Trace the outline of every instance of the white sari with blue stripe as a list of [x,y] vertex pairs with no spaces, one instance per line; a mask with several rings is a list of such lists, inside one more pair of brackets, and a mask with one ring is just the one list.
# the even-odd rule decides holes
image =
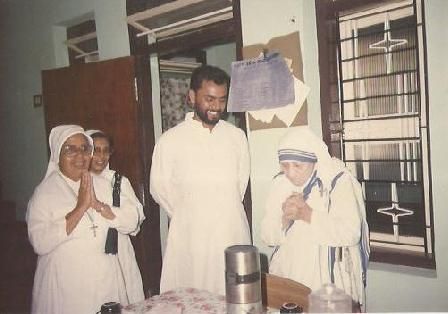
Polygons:
[[[270,263],[269,269],[271,273],[297,281],[315,290],[319,289],[325,283],[333,283],[352,297],[354,301],[363,304],[366,281],[366,273],[369,256],[369,245],[368,226],[366,221],[365,206],[361,186],[340,160],[332,159],[325,150],[326,146],[320,142],[318,147],[311,145],[309,139],[306,144],[309,151],[316,154],[318,161],[315,167],[315,171],[304,187],[294,186],[282,173],[274,178],[266,203],[266,207],[261,229],[261,238],[266,244],[276,247]],[[300,220],[293,221],[287,228],[283,229],[282,222],[282,203],[294,192],[303,193],[305,200],[312,210],[311,223]],[[289,144],[285,148],[294,148],[298,147]],[[304,140],[304,136],[298,138]]]

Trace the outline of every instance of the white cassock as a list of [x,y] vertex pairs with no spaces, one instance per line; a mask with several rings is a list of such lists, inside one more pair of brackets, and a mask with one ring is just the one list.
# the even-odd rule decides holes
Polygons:
[[207,290],[216,293],[225,294],[225,261],[224,250],[229,246],[239,244],[251,244],[250,232],[242,202],[248,182],[250,168],[250,164],[247,140],[243,131],[225,121],[219,121],[211,131],[193,118],[193,113],[188,113],[183,122],[163,134],[156,145],[153,155],[150,182],[150,190],[153,197],[167,212],[171,218],[166,250],[163,262],[160,291],[162,292],[179,287],[190,287]]
[[117,218],[111,220],[107,220],[94,210],[89,209],[69,236],[66,232],[66,215],[75,208],[80,181],[75,182],[62,175],[61,171],[55,170],[50,173],[36,188],[33,195],[28,204],[27,215],[28,232],[30,241],[38,257],[33,289],[32,306],[32,313],[59,314],[97,313],[103,303],[112,301],[127,304],[127,300],[124,281],[116,255],[105,254],[105,243],[108,227],[118,228],[119,232],[128,233],[133,231],[137,228],[138,218],[138,212],[112,208],[112,196],[110,192],[110,182],[103,178],[94,176],[93,181],[95,192],[98,200],[110,205]]
[[[138,218],[138,223],[135,230],[129,233],[118,232],[118,259],[124,279],[126,288],[126,293],[129,303],[133,303],[145,300],[141,275],[136,259],[135,252],[129,235],[136,236],[140,230],[140,226],[145,218],[142,205],[136,196],[129,180],[123,175],[121,179],[120,206],[117,211],[125,210],[137,212]],[[108,166],[107,166],[100,175],[109,181],[110,191],[109,193],[112,195],[112,188],[114,184],[114,178],[115,170],[110,170]]]

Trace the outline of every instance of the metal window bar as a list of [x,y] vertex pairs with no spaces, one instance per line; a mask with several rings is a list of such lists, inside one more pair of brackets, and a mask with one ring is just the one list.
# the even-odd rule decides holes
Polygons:
[[358,80],[371,79],[379,78],[384,77],[389,77],[399,75],[416,73],[417,71],[417,69],[411,69],[409,70],[397,71],[386,74],[383,74],[369,75],[361,77],[357,77],[349,79],[341,80],[342,83],[350,83]]
[[[383,35],[388,32],[388,31],[387,31],[383,29],[381,30],[377,30],[367,31],[357,35],[356,36],[352,35],[348,37],[342,38],[334,42],[338,42],[342,43],[348,41],[352,41],[356,39],[370,38],[373,35]],[[408,23],[404,26],[399,26],[391,27],[389,31],[397,32],[398,31],[409,30],[413,31],[415,27],[420,27],[423,25],[418,23],[414,23],[410,22],[412,23]]]
[[[367,121],[384,120],[389,120],[407,118],[416,118],[420,116],[419,114],[403,114],[397,115],[399,114],[392,115],[394,114],[390,114],[387,116],[376,116],[369,118],[362,118],[350,119],[346,119],[344,122],[346,123],[363,121]],[[337,121],[338,123],[340,122],[338,121]]]
[[[356,175],[362,184],[366,199],[372,244],[423,253],[434,262],[433,243],[432,216],[429,199],[429,176],[427,139],[426,94],[421,88],[422,57],[420,53],[419,27],[423,27],[423,23],[417,17],[420,0],[408,1],[402,6],[392,3],[395,8],[382,10],[376,8],[371,12],[359,14],[341,14],[337,20],[339,38],[337,42],[339,93],[332,98],[339,100],[333,103],[330,120],[332,150],[336,149],[339,142],[341,157]],[[384,49],[380,53],[373,49]],[[383,123],[386,132],[381,129]],[[385,221],[388,215],[391,220]],[[379,30],[383,22],[384,28]]]
[[395,50],[387,53],[379,52],[374,52],[366,54],[361,54],[356,57],[352,57],[346,58],[341,60],[341,62],[351,62],[357,60],[369,58],[379,56],[384,56],[385,54],[394,55],[392,54],[397,54],[408,51],[414,51],[418,48],[415,46],[408,46],[408,47]]
[[[346,14],[342,12],[339,14],[339,20],[341,21],[352,20],[356,20],[368,18],[368,17],[377,15],[378,13],[374,11],[375,12],[366,11],[368,12],[360,12],[356,15],[354,17],[352,13],[346,13]],[[398,6],[388,9],[380,9],[382,13],[383,12],[392,13],[392,12],[399,11],[405,9],[413,9],[413,1],[407,1],[409,3],[405,3],[406,1],[403,1],[404,4],[399,4]]]
[[372,99],[379,99],[389,97],[409,96],[414,95],[420,95],[420,92],[418,91],[414,91],[416,92],[401,93],[387,94],[381,94],[363,97],[354,98],[345,100],[344,100],[343,104],[348,103],[356,101],[360,101]]

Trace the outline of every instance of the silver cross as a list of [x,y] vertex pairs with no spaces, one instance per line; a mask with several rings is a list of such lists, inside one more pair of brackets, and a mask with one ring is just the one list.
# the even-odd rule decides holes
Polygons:
[[99,227],[93,223],[92,222],[92,226],[89,228],[92,229],[94,237],[96,237],[96,229]]

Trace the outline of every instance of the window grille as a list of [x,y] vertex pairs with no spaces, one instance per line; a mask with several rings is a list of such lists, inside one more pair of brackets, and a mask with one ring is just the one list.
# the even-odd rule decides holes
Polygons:
[[334,92],[329,125],[331,137],[330,149],[334,155],[339,155],[361,183],[364,191],[373,255],[384,261],[388,255],[402,264],[435,268],[429,157],[429,143],[425,73],[422,5],[420,0],[383,2],[354,10],[339,11],[335,16],[338,34],[337,41],[337,87]]

